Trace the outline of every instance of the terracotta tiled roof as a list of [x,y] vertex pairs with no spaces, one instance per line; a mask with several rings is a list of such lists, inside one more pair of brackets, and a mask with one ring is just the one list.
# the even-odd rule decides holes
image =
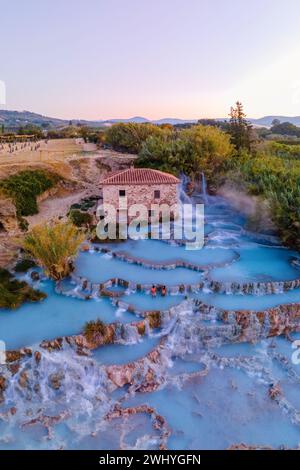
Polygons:
[[127,185],[134,184],[132,185],[157,184],[179,184],[179,179],[172,175],[158,170],[149,169],[141,168],[129,168],[131,169],[122,170],[111,174],[106,177],[101,183],[103,185]]

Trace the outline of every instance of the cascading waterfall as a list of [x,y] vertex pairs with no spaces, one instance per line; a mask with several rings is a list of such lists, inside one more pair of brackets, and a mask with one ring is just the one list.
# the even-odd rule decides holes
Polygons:
[[192,202],[192,201],[191,197],[187,195],[186,191],[187,185],[188,184],[190,180],[188,176],[183,173],[182,173],[180,178],[179,193],[179,199],[182,204],[191,204]]
[[202,197],[205,204],[209,203],[208,202],[207,187],[207,185],[206,178],[204,172],[201,172],[202,191]]
[[[279,247],[263,246],[263,241],[243,229],[245,220],[220,197],[208,196],[205,175],[201,173],[202,188],[197,197],[207,204],[206,213],[211,230],[207,235],[207,244],[202,251],[207,269],[204,278],[195,271],[200,289],[193,289],[191,284],[183,290],[178,287],[187,284],[183,268],[173,285],[167,285],[168,295],[162,298],[159,290],[153,300],[149,293],[152,283],[147,281],[148,288],[143,289],[142,271],[146,267],[126,262],[126,255],[118,261],[111,253],[105,258],[92,249],[78,260],[72,279],[57,284],[55,293],[47,279],[48,299],[45,303],[25,305],[15,312],[1,312],[0,327],[3,338],[13,342],[18,334],[22,345],[30,344],[31,332],[45,323],[41,338],[34,336],[32,352],[6,366],[0,365],[0,434],[0,448],[94,449],[135,448],[152,449],[166,444],[168,448],[223,448],[243,442],[247,444],[295,447],[299,445],[299,401],[300,368],[291,362],[292,341],[300,338],[297,332],[298,310],[291,304],[298,301],[299,255]],[[203,264],[194,253],[192,259],[183,246],[146,240],[141,242],[128,241],[110,248],[112,253],[119,250],[137,257],[147,256],[162,264],[176,259]],[[41,340],[71,335],[69,329],[77,317],[79,324],[72,331],[75,336],[82,330],[86,321],[99,319],[115,325],[114,335],[92,352],[81,344],[82,336],[57,340],[53,348],[46,342],[39,347]],[[100,296],[100,288],[113,291],[115,280],[120,277],[124,280],[124,292],[115,298]],[[182,174],[180,188],[180,201],[185,204],[194,201],[185,192],[189,179]],[[288,339],[283,337],[267,338],[282,321],[281,332],[288,326],[292,329]],[[65,321],[65,328],[56,335],[49,333],[49,317],[58,324]],[[148,269],[152,281],[158,271],[168,282],[175,270]],[[81,271],[92,260],[96,261],[93,267],[94,281],[88,281],[89,276]],[[130,267],[136,271],[136,281],[126,282]],[[23,333],[19,335],[14,318],[20,318]],[[101,355],[101,349],[111,361],[107,364]],[[115,272],[106,273],[115,263],[118,268]],[[138,355],[127,353],[138,346]],[[290,305],[278,309],[277,304],[285,302]],[[277,433],[269,423],[278,423]],[[276,396],[276,385],[279,381],[281,389]],[[224,278],[217,272],[224,269]],[[98,272],[105,263],[104,273]],[[121,261],[125,270],[120,272]],[[124,357],[117,361],[118,353]],[[37,310],[38,316],[30,317]]]

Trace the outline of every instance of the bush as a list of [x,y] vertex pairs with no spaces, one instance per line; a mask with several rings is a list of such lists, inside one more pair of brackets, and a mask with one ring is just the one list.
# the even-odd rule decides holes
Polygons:
[[21,273],[25,272],[34,267],[36,267],[36,263],[31,259],[23,259],[19,261],[18,261],[14,269],[16,273]]
[[79,227],[91,225],[93,219],[91,215],[88,213],[84,213],[77,209],[72,209],[69,213],[69,218],[72,223],[77,227]]
[[21,231],[26,232],[28,230],[29,224],[25,218],[19,216],[18,219],[18,225]]
[[107,325],[99,319],[96,319],[98,320],[87,322],[85,325],[84,330],[84,334],[86,338],[89,342],[93,342],[99,335],[104,338],[106,338],[105,337],[107,333]]
[[10,272],[4,269],[0,268],[0,308],[8,308],[13,309],[17,308],[27,301],[34,302],[39,301],[45,298],[46,294],[32,288],[25,282],[14,279]]
[[37,197],[47,190],[51,189],[60,179],[58,175],[42,170],[24,170],[1,181],[0,182],[0,188],[5,194],[13,199],[16,207],[18,217],[33,215],[38,213],[37,201]]

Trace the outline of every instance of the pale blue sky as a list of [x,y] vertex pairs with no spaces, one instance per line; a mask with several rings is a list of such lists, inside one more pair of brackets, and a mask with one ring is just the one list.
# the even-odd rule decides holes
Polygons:
[[140,115],[150,118],[173,117],[191,118],[226,116],[232,103],[237,99],[242,100],[249,115],[254,117],[267,114],[279,114],[300,115],[300,0],[128,0],[0,0],[0,80],[5,80],[7,91],[6,109],[31,110],[56,117],[96,119]]

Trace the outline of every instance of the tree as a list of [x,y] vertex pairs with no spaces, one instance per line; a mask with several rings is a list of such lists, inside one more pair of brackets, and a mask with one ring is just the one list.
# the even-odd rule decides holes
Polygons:
[[111,126],[106,132],[106,136],[105,140],[107,144],[111,145],[115,150],[138,154],[141,149],[143,142],[150,136],[158,135],[163,131],[158,126],[148,123],[118,123]]
[[220,169],[233,153],[234,149],[230,141],[230,136],[216,127],[197,125],[181,131],[177,133],[173,132],[166,132],[158,136],[151,136],[144,142],[138,158],[135,163],[136,166],[153,168],[179,175],[180,171],[185,173],[193,179],[197,179],[201,172],[205,172],[208,178],[211,178],[214,173]]
[[42,138],[43,136],[43,132],[41,128],[41,127],[38,126],[33,124],[27,124],[27,125],[19,127],[18,132],[19,135],[33,135],[38,138]]
[[206,118],[201,118],[203,119],[199,119],[197,123],[201,125],[210,126],[218,127],[219,123],[219,122],[214,119]]
[[300,137],[300,128],[296,126],[289,122],[284,122],[272,126],[270,131],[274,134],[276,134],[288,136]]
[[147,140],[143,144],[138,158],[135,162],[135,166],[140,167],[144,167],[162,170],[177,175],[180,171],[184,171],[184,160],[183,155],[185,155],[184,142],[177,138],[176,139],[176,134],[167,129],[157,135],[149,136]]
[[231,135],[231,140],[239,153],[242,149],[251,150],[252,136],[251,137],[252,127],[246,119],[246,115],[244,112],[242,102],[236,101],[236,107],[231,107],[230,116],[230,120],[229,131]]
[[72,269],[72,262],[77,253],[79,248],[85,237],[81,231],[70,223],[65,223],[61,222],[53,225],[41,225],[35,226],[29,234],[21,242],[23,248],[32,255],[38,264],[45,269],[46,274],[56,281],[60,280],[69,275]]
[[234,149],[230,141],[230,137],[224,132],[217,127],[198,125],[189,129],[183,130],[180,136],[180,138],[184,143],[185,154],[181,156],[185,159],[185,164],[186,172],[194,179],[198,177],[200,172],[205,172],[208,179],[212,178],[213,174],[220,170],[227,160],[231,157],[234,152]]
[[278,119],[277,118],[273,119],[273,120],[271,124],[272,126],[276,126],[280,124],[282,122]]

